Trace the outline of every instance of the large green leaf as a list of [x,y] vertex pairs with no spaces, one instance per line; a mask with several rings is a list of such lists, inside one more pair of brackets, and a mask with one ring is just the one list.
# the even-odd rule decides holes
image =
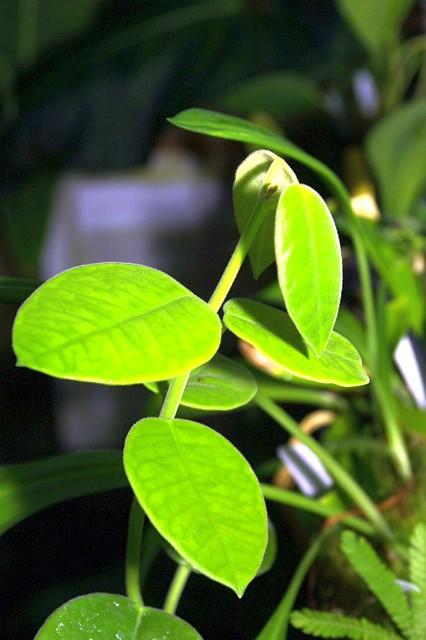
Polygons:
[[280,195],[291,183],[297,183],[297,177],[286,162],[270,151],[259,150],[250,154],[239,166],[236,173],[233,189],[233,204],[238,228],[241,234],[247,224],[258,201],[261,193],[270,182],[277,186],[276,190],[268,199],[269,212],[252,245],[249,254],[254,277],[258,278],[267,267],[274,262],[274,234],[275,212]]
[[346,387],[365,385],[368,381],[368,377],[363,369],[359,354],[348,340],[335,332],[332,333],[327,347],[320,358],[317,358],[311,348],[306,345],[297,331],[288,314],[258,302],[240,299],[236,299],[228,302],[225,306],[224,322],[228,329],[240,338],[255,346],[261,353],[287,372],[298,377],[323,383],[331,383]]
[[74,268],[64,272],[45,283],[22,305],[16,317],[13,334],[13,345],[19,364],[61,378],[112,384],[128,384],[172,378],[209,360],[219,347],[221,328],[219,318],[208,305],[171,277],[157,270],[139,265],[118,263],[103,263]]
[[413,4],[415,0],[337,0],[337,4],[342,14],[359,39],[368,51],[374,56],[385,54],[387,49],[397,44],[400,26]]
[[242,81],[222,96],[217,101],[227,109],[245,116],[255,112],[266,112],[272,116],[280,119],[292,117],[320,107],[322,102],[320,94],[311,78],[302,74],[291,71],[279,71],[255,77]]
[[127,437],[124,453],[125,470],[137,498],[146,513],[163,537],[171,543],[181,556],[199,571],[211,578],[232,588],[240,597],[262,563],[267,541],[267,522],[265,505],[257,478],[246,460],[224,437],[203,425],[192,421],[177,419],[145,418],[136,423]]
[[275,233],[275,244],[278,279],[288,313],[305,340],[317,355],[321,355],[326,347],[337,316],[340,301],[342,285],[342,263],[339,240],[333,219],[323,199],[312,189],[305,185],[296,184],[288,187],[283,193],[278,204]]
[[0,466],[0,535],[18,522],[43,509],[66,500],[107,490],[129,486],[123,469],[121,451],[93,451],[59,455],[50,458],[29,463]]
[[40,629],[35,640],[95,640],[158,640],[167,638],[167,640],[201,640],[201,636],[187,623],[175,616],[153,608],[147,607],[140,609],[134,602],[123,596],[103,593],[96,593],[71,599],[51,614]]
[[372,129],[368,136],[366,149],[370,163],[379,184],[381,200],[385,214],[394,217],[403,217],[414,213],[416,203],[424,193],[426,185],[426,173],[424,164],[426,144],[426,99],[418,99],[397,108],[380,120]]

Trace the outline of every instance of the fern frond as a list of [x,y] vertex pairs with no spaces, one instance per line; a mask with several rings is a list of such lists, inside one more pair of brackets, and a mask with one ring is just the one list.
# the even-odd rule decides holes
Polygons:
[[294,627],[301,629],[305,632],[317,637],[324,638],[348,638],[352,640],[402,640],[401,636],[390,631],[379,625],[370,622],[364,618],[360,619],[329,613],[312,611],[308,609],[293,612],[291,616],[291,622]]
[[412,640],[424,640],[426,637],[426,525],[422,523],[416,526],[412,535],[410,543],[410,578],[412,583],[418,588],[418,592],[414,591],[410,593],[413,613],[413,628],[411,636]]
[[401,588],[396,582],[396,577],[393,573],[382,561],[366,539],[356,536],[352,531],[347,531],[342,534],[342,550],[354,569],[365,581],[370,591],[374,594],[397,626],[406,637],[410,638],[412,631],[412,621],[413,617],[406,597]]

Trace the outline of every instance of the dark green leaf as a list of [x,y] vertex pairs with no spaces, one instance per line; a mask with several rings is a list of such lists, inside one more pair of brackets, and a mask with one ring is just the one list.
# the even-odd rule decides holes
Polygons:
[[37,634],[36,640],[95,640],[151,640],[158,640],[167,638],[167,640],[201,640],[201,636],[187,623],[175,616],[153,608],[147,607],[140,609],[134,602],[123,596],[100,593],[95,593],[70,600],[50,615]]

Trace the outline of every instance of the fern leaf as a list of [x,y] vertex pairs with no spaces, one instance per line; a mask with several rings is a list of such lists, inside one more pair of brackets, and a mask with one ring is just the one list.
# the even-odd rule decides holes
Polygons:
[[413,614],[413,630],[411,636],[412,640],[424,640],[426,637],[426,525],[422,523],[416,526],[411,538],[410,553],[410,578],[412,583],[418,588],[418,592],[414,591],[410,594],[411,598]]
[[396,582],[396,577],[390,569],[385,565],[365,538],[359,537],[349,530],[342,534],[342,550],[354,569],[363,579],[372,593],[373,593],[395,623],[406,637],[410,638],[412,631],[412,614],[406,597],[401,588]]
[[294,627],[301,629],[305,632],[317,637],[324,638],[348,638],[352,640],[402,640],[402,637],[390,631],[379,625],[370,622],[364,618],[360,619],[335,614],[312,611],[308,609],[300,611],[295,611],[291,616],[291,622]]

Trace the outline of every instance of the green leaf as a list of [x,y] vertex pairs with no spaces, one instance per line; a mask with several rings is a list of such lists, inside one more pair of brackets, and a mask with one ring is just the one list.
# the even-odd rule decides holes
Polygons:
[[421,435],[426,437],[426,411],[403,403],[402,401],[397,401],[396,405],[399,423],[407,430]]
[[334,332],[332,333],[326,349],[320,358],[316,357],[313,351],[305,344],[297,331],[288,314],[257,302],[240,299],[236,299],[228,302],[225,306],[224,322],[228,329],[240,338],[255,346],[265,357],[273,361],[284,371],[301,378],[323,383],[331,383],[346,387],[365,385],[368,381],[368,377],[363,369],[359,354],[347,339]]
[[406,597],[397,582],[394,574],[382,561],[370,544],[365,538],[359,537],[351,531],[346,531],[342,534],[341,545],[342,550],[354,569],[366,583],[369,589],[373,593],[403,634],[409,637],[412,626],[412,615]]
[[[398,107],[379,121],[371,130],[368,136],[366,149],[369,161],[379,184],[381,199],[385,215],[400,218],[414,213],[415,206],[426,186],[426,173],[424,169],[424,151],[426,147],[426,99],[418,99]],[[375,37],[374,31],[370,29],[370,33]],[[371,7],[376,3],[370,3]]]
[[252,245],[249,255],[254,277],[258,278],[267,267],[274,262],[274,236],[275,212],[280,194],[292,183],[297,183],[297,177],[286,162],[270,151],[259,150],[250,154],[239,166],[236,173],[233,189],[233,202],[237,225],[240,233],[244,230],[261,195],[268,184],[272,182],[277,188],[274,194],[268,198],[269,212]]
[[342,288],[342,263],[339,240],[333,219],[324,201],[314,190],[305,185],[293,184],[283,192],[278,204],[275,233],[275,248],[279,283],[289,315],[305,340],[318,357],[322,354],[326,347],[337,316]]
[[415,584],[418,590],[410,593],[413,615],[413,632],[411,636],[412,640],[423,640],[426,636],[426,525],[423,523],[418,523],[415,528],[410,541],[410,581]]
[[289,118],[321,107],[321,95],[310,78],[301,74],[290,71],[279,71],[255,77],[242,81],[221,97],[219,99],[220,104],[231,111],[240,113],[242,115],[249,115],[254,112],[265,112],[278,119]]
[[383,627],[370,622],[364,618],[358,619],[346,616],[336,614],[306,610],[292,612],[291,621],[293,626],[315,637],[328,638],[348,638],[352,640],[403,640],[400,636]]
[[125,470],[136,496],[142,507],[162,536],[196,569],[211,578],[234,589],[240,598],[249,583],[255,576],[262,562],[267,542],[267,522],[265,505],[257,478],[246,460],[225,438],[207,427],[192,421],[177,419],[146,418],[136,423],[127,437],[124,453]]
[[295,154],[308,156],[294,144],[277,134],[266,128],[244,120],[240,118],[204,109],[189,109],[179,113],[175,116],[167,119],[170,123],[183,129],[206,135],[253,144],[262,148],[267,148],[277,153],[287,154],[293,158]]
[[17,523],[42,509],[69,499],[117,488],[129,486],[123,469],[121,451],[93,451],[65,454],[34,462],[0,466],[0,535]]
[[154,269],[134,264],[114,263],[103,263],[79,267],[63,272],[42,285],[21,307],[15,320],[13,335],[13,344],[19,366],[25,366],[60,378],[120,385],[169,379],[208,361],[216,352],[220,342],[221,328],[219,318],[208,305],[171,277]]
[[268,518],[268,540],[266,549],[263,558],[261,565],[257,573],[257,576],[260,576],[268,572],[272,567],[276,559],[277,553],[277,536],[275,528],[272,522]]
[[40,629],[35,640],[98,640],[158,640],[163,637],[169,640],[202,640],[200,635],[187,623],[175,616],[153,608],[147,607],[140,609],[135,603],[124,596],[100,593],[95,593],[73,599],[64,604],[51,614]]
[[407,15],[415,0],[362,0],[337,0],[337,4],[341,13],[361,42],[372,56],[384,55],[387,49],[397,44],[400,25]]
[[255,395],[257,391],[257,384],[251,372],[243,366],[224,356],[217,354],[211,361],[192,371],[180,403],[191,408],[215,411],[228,411],[246,405]]

